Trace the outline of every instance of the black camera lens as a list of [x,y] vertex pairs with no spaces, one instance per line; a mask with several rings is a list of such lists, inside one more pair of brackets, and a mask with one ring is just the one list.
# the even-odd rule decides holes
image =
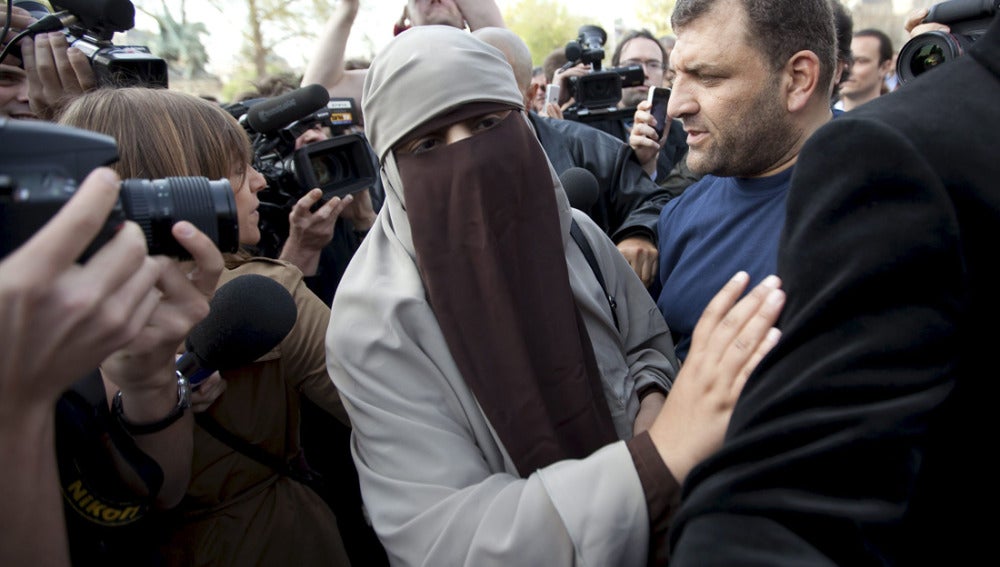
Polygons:
[[136,222],[144,230],[150,254],[160,254],[184,259],[190,256],[185,249],[178,244],[171,234],[171,227],[180,220],[187,220],[213,240],[224,254],[236,252],[239,246],[238,215],[230,182],[225,179],[211,181],[204,177],[170,177],[156,180],[134,179],[123,180],[120,194],[121,212],[126,219]]

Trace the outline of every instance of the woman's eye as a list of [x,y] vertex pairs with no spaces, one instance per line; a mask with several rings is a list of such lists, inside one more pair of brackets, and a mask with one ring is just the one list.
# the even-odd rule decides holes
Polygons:
[[435,138],[424,138],[413,141],[407,148],[409,152],[414,155],[422,154],[430,151],[434,149],[439,145],[439,141]]
[[502,121],[504,116],[500,114],[490,114],[480,118],[476,123],[473,129],[478,132],[488,130],[496,126]]

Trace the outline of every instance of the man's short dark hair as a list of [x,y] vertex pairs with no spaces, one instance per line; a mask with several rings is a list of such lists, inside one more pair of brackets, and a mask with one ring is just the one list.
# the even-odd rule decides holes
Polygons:
[[[767,59],[774,71],[782,69],[793,54],[805,50],[814,52],[820,61],[820,84],[831,84],[836,60],[836,43],[832,9],[829,0],[740,0],[748,17],[748,28],[745,32],[748,44],[757,48]],[[720,0],[677,0],[671,19],[672,27],[677,34],[681,28],[704,15],[717,4]]]
[[552,83],[555,71],[557,70],[568,61],[563,47],[559,47],[550,52],[545,58],[542,66],[544,70],[546,77],[548,83]]
[[661,42],[649,31],[645,29],[640,29],[627,32],[618,42],[613,53],[611,62],[612,66],[617,67],[620,63],[620,55],[625,45],[634,39],[639,38],[649,39],[657,45],[661,54],[661,61],[666,65],[667,54]]
[[880,30],[873,28],[867,28],[854,33],[853,37],[869,37],[876,38],[879,42],[879,65],[892,59],[893,53],[893,45],[889,36]]

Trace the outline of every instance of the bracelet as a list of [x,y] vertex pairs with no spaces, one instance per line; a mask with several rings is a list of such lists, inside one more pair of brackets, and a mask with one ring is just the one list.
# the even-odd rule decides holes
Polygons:
[[131,435],[141,435],[154,433],[164,430],[182,417],[185,411],[191,404],[190,399],[191,391],[188,384],[187,378],[177,371],[178,402],[168,415],[158,421],[147,424],[136,424],[128,421],[124,414],[122,402],[122,390],[117,391],[112,402],[112,413],[120,426]]

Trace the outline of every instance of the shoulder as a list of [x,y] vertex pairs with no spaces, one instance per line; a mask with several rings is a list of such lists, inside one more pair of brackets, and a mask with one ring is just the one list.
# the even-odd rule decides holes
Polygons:
[[220,284],[245,274],[253,274],[266,276],[276,281],[290,291],[296,290],[303,282],[303,273],[292,264],[279,260],[263,257],[242,256],[237,260],[227,262],[227,267],[220,279]]

